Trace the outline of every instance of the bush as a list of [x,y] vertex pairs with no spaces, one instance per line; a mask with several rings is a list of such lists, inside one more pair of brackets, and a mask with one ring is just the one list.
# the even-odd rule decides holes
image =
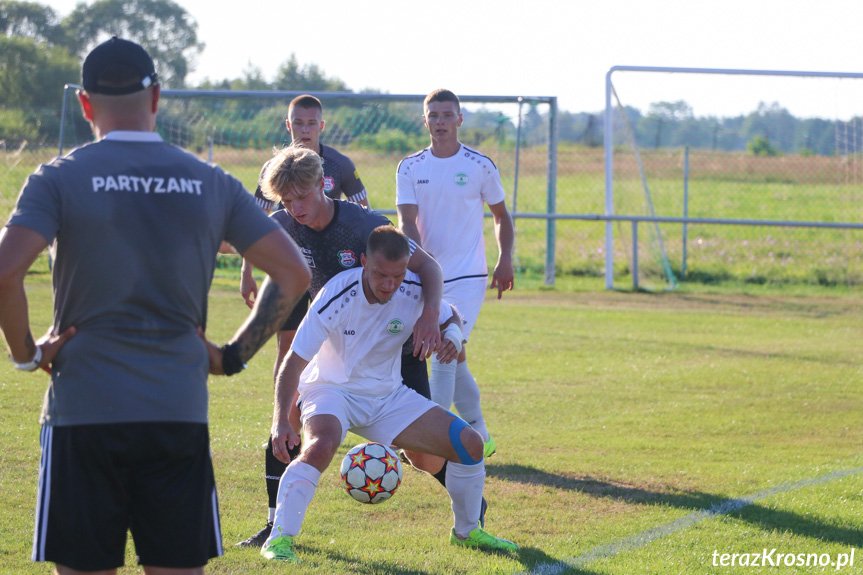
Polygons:
[[7,147],[16,147],[23,141],[28,140],[32,141],[37,139],[39,130],[38,124],[31,119],[23,110],[15,109],[0,108],[0,140],[6,141]]
[[747,143],[747,151],[752,155],[756,157],[774,157],[779,155],[778,150],[772,146],[767,138],[762,136],[756,136]]
[[356,139],[356,144],[362,148],[371,149],[391,154],[397,153],[404,154],[424,148],[428,142],[421,136],[409,135],[398,129],[387,129],[374,134],[365,134]]

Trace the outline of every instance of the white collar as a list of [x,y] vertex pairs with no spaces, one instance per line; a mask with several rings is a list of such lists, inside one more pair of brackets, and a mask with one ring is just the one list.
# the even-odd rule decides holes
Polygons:
[[163,141],[160,135],[155,132],[132,131],[120,130],[116,130],[105,135],[103,139],[106,140],[132,142],[161,142]]

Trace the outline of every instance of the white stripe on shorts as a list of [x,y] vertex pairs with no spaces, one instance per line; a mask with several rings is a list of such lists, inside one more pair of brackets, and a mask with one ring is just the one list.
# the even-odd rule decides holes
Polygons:
[[50,501],[50,481],[51,473],[53,426],[43,425],[40,436],[40,442],[42,450],[40,461],[39,475],[37,491],[37,504],[36,509],[33,546],[31,560],[41,562],[45,561],[45,553],[48,513]]
[[214,534],[217,550],[217,556],[222,557],[224,554],[220,522],[216,487],[214,485],[212,493],[212,510],[213,516]]

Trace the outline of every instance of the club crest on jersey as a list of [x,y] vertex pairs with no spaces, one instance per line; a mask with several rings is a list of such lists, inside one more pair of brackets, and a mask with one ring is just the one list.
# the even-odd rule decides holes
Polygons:
[[467,184],[468,182],[468,178],[467,174],[463,173],[458,173],[455,177],[454,181],[456,185],[463,186]]
[[401,320],[397,319],[393,319],[388,323],[387,327],[387,331],[392,334],[397,334],[401,333],[404,329],[404,324]]
[[334,178],[325,176],[324,179],[324,190],[327,191],[332,191],[334,188]]
[[339,262],[341,266],[347,269],[354,267],[357,261],[357,258],[353,251],[347,250],[342,251],[338,252]]

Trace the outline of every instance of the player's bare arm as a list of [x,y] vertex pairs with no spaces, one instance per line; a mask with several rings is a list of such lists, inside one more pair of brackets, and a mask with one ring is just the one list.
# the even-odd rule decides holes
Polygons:
[[504,202],[488,206],[494,218],[494,229],[499,251],[499,257],[493,271],[492,281],[490,287],[498,289],[498,299],[502,298],[502,293],[507,290],[512,290],[514,286],[514,271],[512,257],[514,242],[514,227],[512,218]]
[[445,322],[441,324],[439,328],[442,339],[442,344],[436,358],[442,363],[448,363],[457,359],[463,347],[464,342],[461,330],[462,319],[456,308],[450,304],[451,311],[453,315]]
[[418,275],[423,285],[423,296],[424,308],[414,327],[413,333],[414,339],[414,346],[413,355],[423,359],[428,358],[441,345],[441,340],[437,317],[443,290],[443,279],[441,267],[427,252],[418,247],[414,252],[408,262],[408,269]]
[[239,254],[236,250],[232,245],[227,242],[223,241],[220,246],[218,250],[220,254]]
[[[299,299],[308,287],[311,275],[305,260],[294,243],[284,231],[280,229],[270,232],[247,249],[242,256],[269,275],[261,285],[257,300],[248,318],[235,334],[229,345],[236,347],[239,362],[246,363],[282,325]],[[221,367],[213,364],[213,357],[211,354],[211,373],[218,375],[221,371]]]
[[273,454],[284,463],[290,463],[289,449],[299,444],[300,440],[289,420],[292,405],[295,399],[301,373],[310,362],[290,350],[280,365],[275,384],[274,399],[274,411],[271,431]]
[[42,234],[23,226],[9,226],[0,230],[0,329],[3,333],[11,357],[16,363],[23,364],[33,361],[39,351],[41,358],[38,363],[41,368],[46,369],[50,366],[63,344],[76,334],[76,327],[69,327],[62,334],[56,335],[51,332],[35,343],[30,329],[28,304],[24,284],[24,280],[27,272],[40,253],[48,246]]
[[253,265],[243,258],[241,268],[241,279],[240,290],[243,298],[249,308],[253,308],[254,304],[257,299],[258,291],[257,283],[253,276]]
[[[397,209],[399,224],[399,229],[412,240],[420,246],[422,245],[421,241],[421,237],[417,226],[418,208],[417,204],[398,204]],[[433,257],[435,254],[429,254]]]

